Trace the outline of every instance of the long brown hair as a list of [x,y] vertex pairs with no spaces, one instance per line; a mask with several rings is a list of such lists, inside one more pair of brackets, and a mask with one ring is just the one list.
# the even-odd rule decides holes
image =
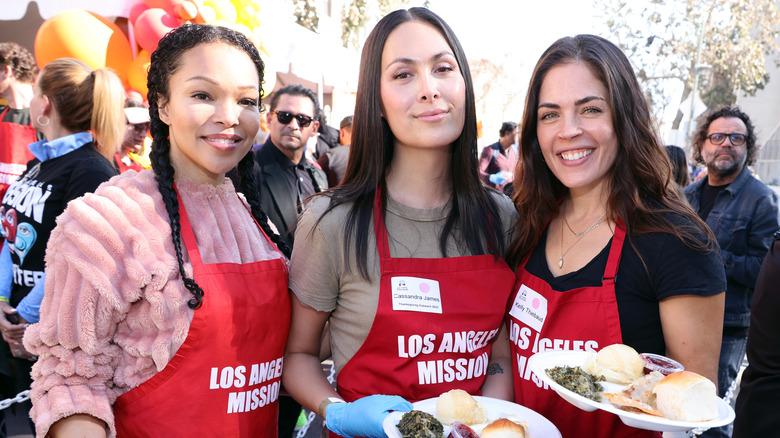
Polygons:
[[[664,149],[659,141],[647,103],[629,61],[619,48],[605,39],[594,35],[579,35],[559,39],[546,50],[535,67],[527,94],[522,126],[521,155],[514,184],[515,192],[514,201],[519,213],[519,219],[515,226],[515,235],[509,251],[509,261],[516,266],[535,247],[551,218],[559,213],[559,200],[568,194],[568,188],[557,179],[544,161],[537,135],[538,106],[541,86],[550,69],[561,64],[576,62],[584,63],[607,90],[614,131],[618,141],[618,156],[606,175],[609,183],[608,214],[613,221],[619,218],[624,222],[629,233],[665,232],[676,236],[693,249],[707,252],[714,239],[712,232],[680,197],[671,179],[671,165]],[[694,227],[680,227],[671,223],[664,213],[675,213],[690,219]]]
[[[503,227],[498,212],[498,208],[478,176],[476,111],[473,84],[465,53],[450,27],[436,14],[425,8],[411,8],[392,12],[380,20],[367,39],[362,52],[349,162],[342,184],[325,193],[332,198],[323,216],[338,205],[353,203],[344,229],[346,246],[354,239],[356,260],[359,272],[364,278],[368,278],[366,259],[369,233],[377,187],[385,185],[385,174],[392,160],[394,151],[394,135],[381,113],[380,79],[383,48],[390,33],[402,23],[420,21],[431,25],[439,31],[452,49],[465,83],[465,123],[460,136],[454,141],[450,165],[453,178],[453,196],[452,209],[440,237],[440,249],[446,257],[446,242],[455,229],[460,230],[462,240],[472,254],[485,254],[491,249],[498,259],[504,254]],[[382,190],[382,206],[386,204],[386,190]]]
[[60,122],[63,127],[72,132],[92,131],[100,153],[112,162],[114,153],[118,150],[124,137],[126,126],[125,116],[123,111],[125,94],[121,81],[112,71],[106,68],[100,68],[94,71],[82,61],[71,58],[60,58],[52,61],[44,67],[38,78],[38,85],[42,93],[50,99],[59,116]]

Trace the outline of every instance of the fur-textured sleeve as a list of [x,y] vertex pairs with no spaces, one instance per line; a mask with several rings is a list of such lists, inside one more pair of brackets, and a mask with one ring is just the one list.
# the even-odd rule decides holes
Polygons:
[[[112,406],[117,397],[163,368],[171,356],[171,338],[186,338],[190,318],[186,306],[171,239],[168,218],[154,180],[148,173],[138,178],[118,176],[91,194],[73,201],[58,219],[47,246],[45,295],[41,307],[41,320],[27,329],[24,339],[26,348],[40,358],[32,370],[33,381],[31,392],[33,407],[31,413],[38,436],[45,436],[53,422],[77,413],[89,414],[106,422],[111,436],[115,436]],[[141,375],[117,375],[123,366],[141,369]],[[128,356],[124,351],[134,347],[136,363],[126,364]]]

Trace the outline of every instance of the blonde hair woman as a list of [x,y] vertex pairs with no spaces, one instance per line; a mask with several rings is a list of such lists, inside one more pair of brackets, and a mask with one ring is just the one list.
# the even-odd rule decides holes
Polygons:
[[[94,190],[117,173],[110,160],[121,141],[125,127],[123,111],[124,91],[120,79],[108,69],[93,70],[77,59],[61,58],[48,63],[38,76],[30,105],[30,116],[34,127],[44,134],[46,139],[29,144],[29,148],[35,157],[16,181],[12,183],[5,194],[0,212],[2,216],[2,234],[6,242],[0,268],[7,279],[0,287],[0,311],[12,316],[0,318],[3,338],[9,345],[17,373],[15,381],[19,390],[26,389],[30,382],[30,371],[32,355],[25,351],[21,341],[27,325],[38,320],[38,311],[43,295],[45,250],[56,219],[64,210],[68,202]],[[10,351],[3,346],[5,354]]]

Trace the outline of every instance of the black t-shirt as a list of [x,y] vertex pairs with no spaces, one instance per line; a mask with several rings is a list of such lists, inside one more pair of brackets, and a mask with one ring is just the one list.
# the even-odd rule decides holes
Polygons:
[[[616,293],[623,343],[631,346],[639,352],[665,354],[666,350],[661,324],[658,302],[664,299],[679,295],[691,295],[708,296],[723,292],[726,286],[725,272],[720,257],[716,251],[705,254],[690,249],[674,235],[665,233],[635,234],[626,237],[615,281]],[[567,291],[578,288],[601,285],[608,257],[611,240],[593,260],[580,270],[555,278],[549,269],[545,256],[546,231],[530,257],[525,270],[545,281],[556,291]],[[677,216],[668,216],[677,225],[690,224],[688,219]]]
[[699,205],[698,215],[702,220],[706,221],[715,203],[717,196],[729,186],[729,184],[718,186],[712,186],[708,184],[704,184],[702,188],[702,193]]
[[[29,126],[31,125],[31,119],[29,111],[29,108],[19,109],[9,108],[4,105],[0,105],[0,114],[2,114],[5,109],[8,108],[8,110],[5,114],[2,119],[3,122],[6,122]],[[44,138],[42,132],[38,132],[38,141]]]
[[50,159],[42,163],[36,159],[30,161],[26,170],[8,189],[2,201],[1,213],[3,229],[8,240],[13,266],[13,281],[11,299],[12,305],[16,305],[28,293],[41,277],[45,267],[44,256],[49,236],[56,224],[55,220],[64,210],[68,202],[96,189],[101,183],[116,175],[117,171],[110,162],[95,149],[91,142],[77,149],[59,157]]

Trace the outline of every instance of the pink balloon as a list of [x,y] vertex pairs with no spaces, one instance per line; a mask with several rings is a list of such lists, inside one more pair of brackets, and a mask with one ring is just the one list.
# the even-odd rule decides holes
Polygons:
[[166,10],[166,12],[170,13],[174,13],[174,10],[177,5],[181,3],[186,0],[143,0],[149,8],[158,8]]
[[155,50],[160,39],[169,31],[179,26],[179,19],[174,15],[168,13],[164,10],[159,8],[152,8],[143,12],[138,18],[135,23],[135,35],[137,43],[145,50],[151,53]]
[[142,2],[137,3],[130,8],[128,19],[131,23],[135,23],[139,16],[145,11],[149,9],[149,6]]

